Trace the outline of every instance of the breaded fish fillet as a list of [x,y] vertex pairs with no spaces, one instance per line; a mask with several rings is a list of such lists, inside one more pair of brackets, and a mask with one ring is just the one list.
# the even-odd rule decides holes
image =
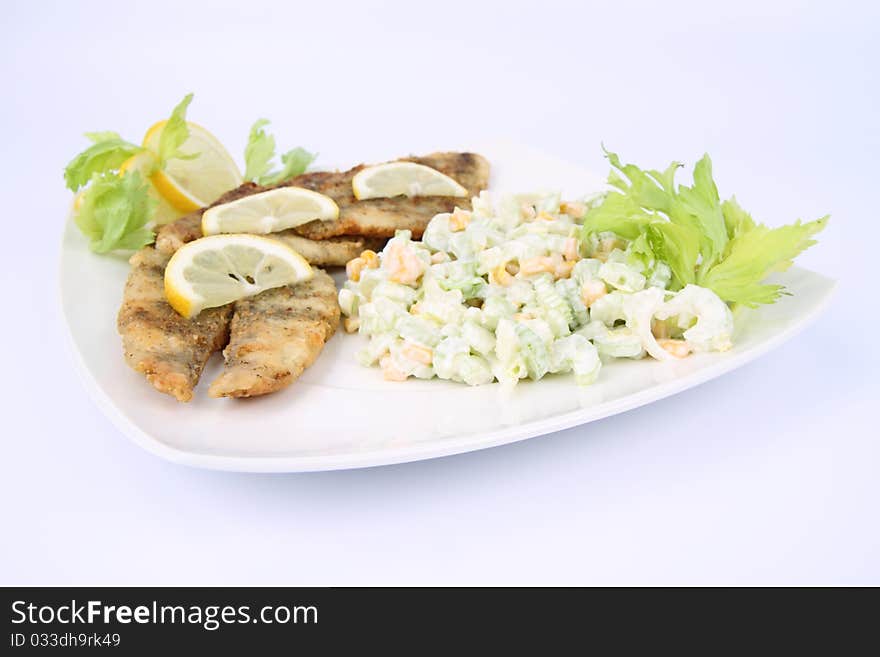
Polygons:
[[335,284],[330,276],[321,270],[316,269],[311,279],[293,286],[275,288],[236,302],[228,346],[224,350],[225,370],[210,386],[209,395],[213,397],[251,397],[273,392],[290,385],[317,358],[325,343],[337,329],[340,315]]
[[[302,236],[293,230],[286,230],[264,236],[283,242],[295,250],[312,265],[322,267],[343,266],[350,260],[358,256],[364,249],[381,250],[387,239],[344,235],[322,240],[313,240]],[[156,241],[157,249],[166,255],[171,255],[186,243],[201,237],[201,216],[193,214],[183,218],[160,229]]]
[[341,266],[360,255],[366,248],[378,252],[384,247],[387,240],[383,238],[375,238],[352,236],[342,236],[329,238],[325,240],[312,240],[301,236],[292,231],[285,231],[277,233],[266,235],[287,245],[296,251],[307,261],[312,265],[322,267]]
[[402,158],[402,161],[411,161],[431,167],[451,177],[468,190],[468,197],[400,197],[359,201],[354,198],[352,188],[352,177],[367,165],[361,165],[344,172],[316,172],[304,174],[293,179],[289,184],[317,191],[334,199],[340,208],[339,218],[331,221],[314,221],[293,230],[306,237],[317,240],[340,235],[360,235],[391,238],[398,229],[410,229],[415,239],[420,238],[429,221],[438,213],[452,212],[456,206],[470,210],[470,199],[488,186],[489,176],[489,165],[486,159],[474,153],[440,152],[421,157]]
[[203,213],[209,208],[231,202],[268,189],[252,182],[246,182],[238,187],[223,194],[211,205],[199,209],[174,221],[159,227],[156,237],[156,249],[162,253],[170,255],[177,251],[184,244],[202,237],[201,222]]
[[184,319],[166,301],[164,290],[164,270],[169,257],[147,246],[133,255],[130,260],[132,268],[125,286],[122,305],[117,318],[117,328],[122,337],[125,359],[132,368],[145,375],[148,381],[159,391],[173,396],[180,401],[188,401],[192,399],[194,389],[209,357],[226,344],[233,310],[232,305],[205,310],[192,320]]
[[[310,189],[332,197],[340,207],[339,219],[330,221],[314,221],[292,230],[297,234],[316,241],[339,236],[365,236],[391,238],[398,229],[411,229],[414,238],[419,238],[430,220],[435,214],[452,211],[456,206],[466,209],[470,209],[470,197],[488,186],[489,164],[482,156],[473,153],[441,152],[420,157],[402,159],[430,166],[452,177],[467,189],[469,197],[402,197],[358,201],[354,198],[351,185],[352,177],[367,165],[360,165],[344,172],[313,172],[300,175],[282,184]],[[201,218],[204,208],[160,228],[157,235],[156,247],[164,253],[172,253],[185,243],[201,237]],[[252,183],[245,184],[225,194],[210,207],[268,189]]]

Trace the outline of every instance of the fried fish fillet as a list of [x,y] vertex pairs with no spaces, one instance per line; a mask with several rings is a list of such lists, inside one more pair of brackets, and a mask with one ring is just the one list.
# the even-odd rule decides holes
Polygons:
[[[312,240],[321,240],[342,236],[392,237],[397,229],[410,229],[415,239],[420,238],[428,222],[435,214],[452,211],[456,206],[466,209],[470,209],[470,196],[475,195],[488,186],[489,164],[482,156],[473,153],[442,152],[420,157],[402,159],[430,166],[453,178],[468,190],[468,197],[400,197],[359,201],[354,198],[351,183],[355,174],[367,165],[360,165],[344,172],[313,172],[300,175],[282,184],[288,186],[297,186],[317,191],[333,198],[341,209],[338,219],[329,221],[315,221],[293,229],[293,233]],[[206,207],[159,228],[155,246],[164,253],[172,253],[185,243],[201,237],[201,217]],[[252,183],[246,183],[224,195],[211,206],[229,202],[268,189]],[[329,264],[315,262],[311,264]]]
[[380,251],[384,246],[387,240],[383,238],[374,238],[354,236],[342,236],[329,238],[325,240],[314,240],[303,237],[292,231],[285,231],[265,236],[280,241],[299,253],[310,265],[322,267],[343,266],[351,260],[357,257],[366,249]]
[[[381,250],[386,242],[385,238],[374,238],[352,235],[344,235],[321,240],[315,240],[304,237],[292,230],[286,230],[264,236],[285,243],[299,253],[311,265],[322,267],[343,266],[350,260],[358,256],[366,249]],[[156,246],[159,251],[168,255],[172,254],[186,243],[202,236],[200,215],[189,215],[160,229],[156,241]]]
[[334,333],[338,327],[340,315],[335,284],[330,276],[317,268],[312,279],[293,286],[275,288],[236,302],[228,347],[224,348],[225,370],[209,387],[210,397],[252,397],[277,391],[289,385],[317,358],[325,343]]
[[156,246],[157,250],[170,256],[186,243],[202,237],[201,222],[203,213],[209,208],[231,202],[269,189],[252,182],[246,182],[238,187],[223,194],[211,205],[199,209],[174,221],[164,225],[159,228],[156,235]]
[[331,221],[314,221],[294,229],[299,235],[318,240],[340,235],[359,235],[392,238],[396,230],[405,229],[411,230],[415,239],[420,238],[430,220],[438,213],[452,212],[456,206],[470,210],[470,199],[488,186],[489,165],[486,159],[477,154],[464,152],[439,152],[422,157],[404,158],[400,161],[410,161],[431,167],[453,178],[467,190],[468,197],[401,197],[356,201],[352,189],[352,178],[367,165],[360,165],[344,172],[317,172],[302,174],[288,184],[313,190],[329,196],[335,200],[340,209],[339,218]]
[[232,305],[205,310],[193,319],[187,320],[173,310],[166,300],[164,290],[164,270],[169,257],[147,246],[133,255],[130,260],[132,268],[125,286],[122,305],[117,318],[117,328],[122,337],[125,359],[132,368],[145,375],[148,381],[159,391],[173,396],[180,401],[192,400],[193,391],[210,356],[226,344],[233,310]]

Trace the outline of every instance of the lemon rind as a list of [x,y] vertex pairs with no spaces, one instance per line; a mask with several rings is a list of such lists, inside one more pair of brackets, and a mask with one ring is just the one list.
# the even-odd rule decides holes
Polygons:
[[229,207],[238,204],[243,205],[257,197],[273,194],[295,191],[316,199],[320,204],[325,206],[331,210],[327,215],[317,215],[313,218],[288,225],[283,224],[274,226],[271,231],[263,231],[259,227],[255,227],[249,232],[255,234],[269,234],[286,230],[317,220],[328,221],[338,219],[340,210],[338,204],[330,197],[305,188],[288,186],[276,188],[255,194],[210,208],[203,213],[201,223],[202,233],[207,236],[229,234],[218,228],[218,222],[214,219],[224,211],[228,211]]
[[[166,300],[173,309],[185,318],[191,319],[204,309],[212,306],[206,303],[204,298],[196,293],[191,284],[187,282],[183,274],[187,261],[191,261],[197,254],[206,250],[219,243],[215,248],[223,248],[233,243],[247,243],[260,246],[264,252],[289,259],[297,276],[284,285],[295,284],[310,279],[314,274],[312,267],[297,251],[279,241],[257,235],[239,233],[208,236],[185,244],[172,256],[166,267],[164,277],[164,288]],[[236,300],[264,291],[271,288],[260,288],[251,294],[243,295]]]

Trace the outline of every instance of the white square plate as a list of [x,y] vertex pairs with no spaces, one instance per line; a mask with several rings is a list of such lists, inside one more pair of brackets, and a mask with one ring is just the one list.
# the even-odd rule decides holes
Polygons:
[[[169,460],[193,466],[237,471],[290,472],[352,468],[412,461],[465,452],[531,438],[612,415],[664,398],[733,370],[791,338],[816,318],[826,305],[836,284],[830,279],[796,267],[776,277],[793,293],[771,306],[738,314],[734,348],[730,352],[698,355],[676,362],[616,361],[604,367],[596,384],[580,389],[569,376],[551,376],[539,382],[524,382],[508,393],[495,384],[475,388],[438,380],[397,383],[383,381],[378,370],[359,367],[352,356],[364,339],[340,332],[330,340],[315,365],[286,391],[250,400],[209,399],[203,382],[191,403],[185,405],[157,392],[124,362],[115,321],[128,268],[125,258],[94,256],[70,220],[64,235],[61,260],[61,299],[78,367],[93,398],[120,430],[145,449]],[[495,143],[472,149],[488,157],[493,167],[492,192],[560,189],[571,197],[600,189],[602,179],[577,167],[511,143]],[[204,381],[213,380],[222,365],[219,355],[214,357],[203,374]]]

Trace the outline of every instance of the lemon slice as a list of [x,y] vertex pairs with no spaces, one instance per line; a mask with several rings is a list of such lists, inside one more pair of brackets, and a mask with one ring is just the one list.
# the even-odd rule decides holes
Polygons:
[[155,170],[157,162],[156,156],[148,151],[143,151],[127,159],[119,168],[119,175],[124,175],[127,171],[137,170],[148,185],[148,195],[156,201],[155,210],[153,216],[153,224],[160,225],[171,222],[185,214],[168,202],[157,190],[151,179],[151,173]]
[[247,233],[266,234],[296,227],[315,220],[332,220],[338,217],[339,209],[336,203],[328,196],[306,189],[294,187],[281,187],[252,195],[211,208],[204,213],[202,219],[202,231],[204,235],[214,235],[224,233]]
[[410,196],[449,196],[462,197],[467,196],[467,190],[452,178],[430,167],[412,162],[393,162],[364,168],[352,178],[352,187],[355,198],[359,200],[375,198],[385,198],[403,195]]
[[171,306],[184,317],[192,318],[205,308],[217,307],[261,292],[267,289],[294,284],[312,277],[313,271],[305,259],[292,249],[278,241],[253,235],[235,234],[204,237],[184,245],[172,256],[165,270],[164,282],[166,298]]
[[[190,159],[173,158],[167,161],[163,170],[154,171],[152,181],[159,193],[174,207],[184,213],[188,213],[210,204],[225,192],[238,186],[243,182],[242,175],[233,159],[216,137],[197,124],[187,122],[189,136],[180,149],[187,153],[198,153],[197,157]],[[154,124],[147,132],[142,145],[154,153],[158,153],[161,134],[167,119]]]

